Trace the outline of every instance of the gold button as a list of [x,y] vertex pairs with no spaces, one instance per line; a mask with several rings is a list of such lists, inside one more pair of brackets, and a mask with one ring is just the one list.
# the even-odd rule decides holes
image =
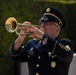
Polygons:
[[29,59],[30,55],[28,55],[28,57]]
[[36,67],[39,67],[39,64],[36,64]]
[[39,75],[39,73],[36,73],[36,75]]
[[40,56],[38,56],[38,59],[40,59]]

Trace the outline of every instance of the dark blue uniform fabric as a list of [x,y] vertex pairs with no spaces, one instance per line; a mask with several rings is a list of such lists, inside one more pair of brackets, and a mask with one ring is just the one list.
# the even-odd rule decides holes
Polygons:
[[13,49],[14,43],[11,45],[9,52],[9,58],[15,61],[20,62],[28,62],[29,71],[29,75],[68,75],[68,72],[69,66],[72,60],[73,56],[74,48],[72,43],[71,40],[67,39],[63,39],[59,41],[55,39],[53,39],[50,37],[48,37],[47,44],[43,44],[43,41],[40,41],[36,39],[37,40],[29,40],[26,44],[26,45],[20,47],[18,51],[16,51]]

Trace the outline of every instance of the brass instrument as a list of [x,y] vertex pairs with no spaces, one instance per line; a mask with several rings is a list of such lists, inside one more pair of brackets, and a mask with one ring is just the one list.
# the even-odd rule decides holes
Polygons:
[[[20,30],[22,26],[33,26],[39,28],[41,27],[38,25],[26,24],[18,23],[16,19],[13,17],[11,17],[7,19],[5,23],[5,27],[8,32],[13,33],[14,32],[18,35],[20,35]],[[26,32],[23,34],[28,35],[29,35],[29,32]]]

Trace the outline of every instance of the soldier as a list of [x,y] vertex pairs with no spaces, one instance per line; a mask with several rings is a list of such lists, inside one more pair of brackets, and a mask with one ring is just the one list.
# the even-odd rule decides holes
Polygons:
[[[48,7],[46,8],[42,11],[42,16],[40,20],[39,19],[39,24],[40,24],[44,31],[41,30],[36,27],[32,26],[29,27],[25,26],[21,29],[21,32],[25,33],[24,32],[26,31],[30,33],[29,36],[29,37],[33,38],[26,43],[27,44],[23,44],[24,40],[27,36],[22,34],[18,36],[18,37],[13,43],[10,48],[9,53],[9,58],[17,62],[28,62],[29,74],[30,75],[68,75],[68,72],[70,64],[72,60],[74,51],[74,47],[72,41],[66,38],[64,38],[60,40],[57,38],[60,32],[65,26],[65,19],[61,12],[57,9]],[[24,22],[24,24],[30,24],[30,22]]]

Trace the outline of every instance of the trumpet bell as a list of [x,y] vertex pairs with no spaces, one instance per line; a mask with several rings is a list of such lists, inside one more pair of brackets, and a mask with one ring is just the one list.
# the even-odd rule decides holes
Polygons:
[[21,32],[21,28],[24,26],[30,26],[28,27],[32,26],[36,27],[41,30],[43,30],[43,28],[42,27],[38,25],[26,24],[18,23],[16,19],[13,17],[11,17],[7,19],[5,23],[5,27],[8,32],[13,33],[14,32],[18,35],[24,35],[29,36],[30,34],[31,33],[27,32],[27,29],[25,32]]
[[11,32],[15,32],[18,26],[17,23],[16,19],[13,17],[11,17],[7,19],[5,23],[5,27],[7,31],[13,33]]

